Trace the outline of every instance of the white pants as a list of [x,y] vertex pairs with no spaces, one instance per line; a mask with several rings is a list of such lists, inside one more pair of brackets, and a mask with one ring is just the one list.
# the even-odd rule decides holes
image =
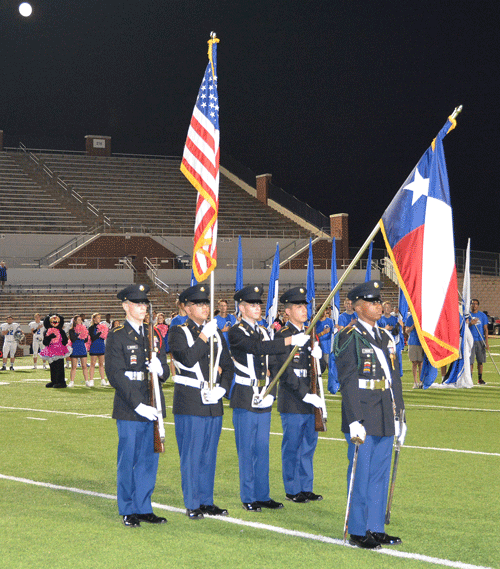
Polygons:
[[35,338],[33,338],[32,348],[33,350],[33,357],[37,357],[39,353],[44,347],[43,340]]
[[9,341],[11,342],[4,342],[3,351],[3,358],[14,358],[18,346],[17,342]]

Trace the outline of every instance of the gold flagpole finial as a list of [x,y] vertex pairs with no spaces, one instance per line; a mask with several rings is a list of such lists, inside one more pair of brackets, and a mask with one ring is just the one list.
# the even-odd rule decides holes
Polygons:
[[450,118],[453,119],[455,119],[461,112],[463,108],[463,105],[459,105],[461,106],[456,107],[453,112]]

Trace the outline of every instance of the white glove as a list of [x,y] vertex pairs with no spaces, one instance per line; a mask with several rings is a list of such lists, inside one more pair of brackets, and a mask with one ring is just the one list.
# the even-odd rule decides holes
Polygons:
[[296,346],[303,347],[307,342],[310,338],[310,336],[302,332],[299,333],[292,336],[291,337],[291,344],[292,346]]
[[398,435],[397,436],[397,441],[402,447],[404,443],[407,431],[407,426],[405,422],[402,422],[400,426],[400,431]]
[[272,406],[275,397],[269,394],[263,399],[258,399],[257,403],[253,398],[252,403],[252,407],[255,408],[263,409]]
[[315,358],[319,359],[322,357],[323,353],[320,346],[318,342],[317,341],[314,345],[313,349],[311,351],[311,356]]
[[359,421],[355,421],[349,424],[351,442],[356,443],[364,443],[366,436],[366,431],[363,425]]
[[217,320],[214,318],[215,319],[209,321],[208,323],[204,325],[201,331],[207,338],[209,338],[215,334],[218,328]]
[[303,401],[312,405],[316,407],[317,408],[321,408],[323,407],[323,403],[321,398],[317,395],[308,393],[303,397]]
[[135,412],[144,417],[150,421],[154,421],[158,418],[158,414],[157,409],[151,406],[141,403],[135,408]]
[[158,376],[163,376],[163,368],[161,364],[161,363],[157,357],[153,357],[151,361],[149,363],[147,367],[149,372],[157,375]]
[[208,389],[201,389],[201,396],[203,404],[215,404],[223,397],[227,390],[219,386],[215,386],[212,390]]

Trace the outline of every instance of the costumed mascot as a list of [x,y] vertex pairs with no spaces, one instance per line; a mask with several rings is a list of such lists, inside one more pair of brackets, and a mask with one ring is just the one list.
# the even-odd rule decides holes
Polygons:
[[64,359],[71,354],[71,349],[67,348],[68,340],[67,333],[63,330],[64,318],[60,315],[55,313],[46,317],[43,322],[45,329],[43,341],[45,348],[39,352],[40,357],[49,363],[50,371],[50,382],[45,386],[49,388],[66,388],[66,383],[64,369]]

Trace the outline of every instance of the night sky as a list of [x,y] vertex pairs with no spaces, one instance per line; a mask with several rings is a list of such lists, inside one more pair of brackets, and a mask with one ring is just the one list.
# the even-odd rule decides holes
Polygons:
[[[500,252],[498,177],[500,162],[497,139],[499,126],[500,12],[498,1],[471,1],[302,0],[207,1],[179,0],[33,0],[34,15],[26,19],[18,15],[18,1],[2,0],[0,7],[0,126],[7,144],[20,140],[32,147],[81,149],[87,134],[111,135],[113,151],[181,155],[191,114],[207,60],[207,42],[212,29],[220,39],[218,50],[218,82],[222,150],[258,174],[272,172],[274,183],[325,214],[347,212],[350,216],[351,245],[361,245],[455,106],[464,105],[456,129],[444,139],[454,216],[456,248],[465,248],[468,236],[473,249]],[[375,246],[383,246],[379,235]]]

